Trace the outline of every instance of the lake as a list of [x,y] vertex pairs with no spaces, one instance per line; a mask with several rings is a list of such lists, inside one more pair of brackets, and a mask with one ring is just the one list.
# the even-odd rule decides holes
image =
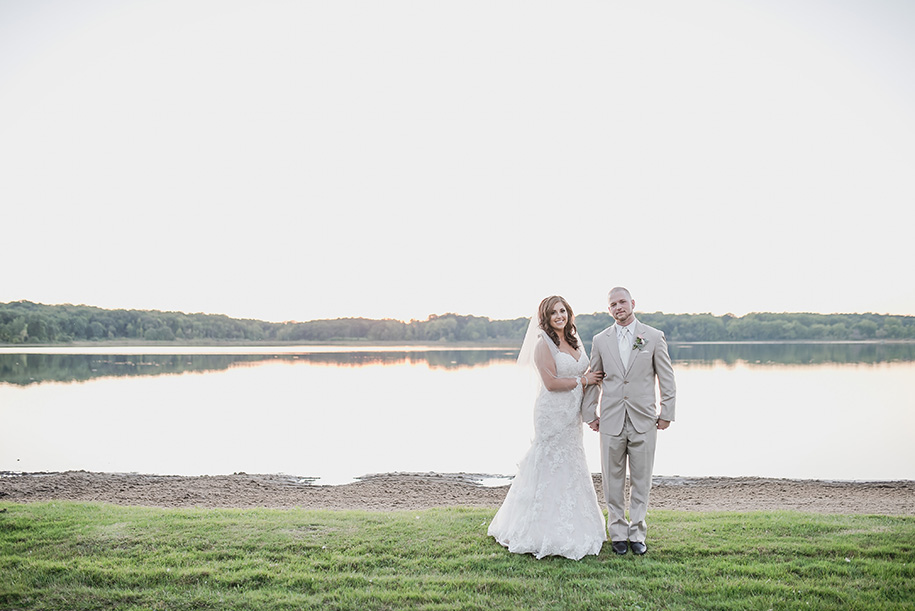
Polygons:
[[[318,479],[319,483],[344,483],[367,473],[427,471],[511,475],[531,442],[533,397],[527,372],[513,363],[518,351],[502,349],[404,346],[158,347],[0,348],[0,471],[26,472],[76,470],[188,475],[234,473],[282,473]],[[670,346],[678,383],[677,422],[659,434],[655,471],[660,476],[750,476],[847,480],[915,479],[915,391],[915,344],[682,344]],[[590,469],[599,473],[598,434],[583,430]]]

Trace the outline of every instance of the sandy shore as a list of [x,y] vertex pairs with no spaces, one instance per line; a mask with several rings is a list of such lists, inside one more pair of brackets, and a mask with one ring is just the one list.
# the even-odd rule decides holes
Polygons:
[[[32,502],[58,500],[103,502],[124,505],[167,507],[252,507],[375,510],[409,510],[448,506],[499,507],[509,486],[489,487],[478,485],[481,477],[471,474],[393,473],[366,476],[353,483],[334,486],[315,485],[312,480],[284,475],[241,474],[193,477],[72,471],[57,473],[0,473],[0,502]],[[796,480],[756,478],[693,478],[655,477],[651,500],[651,508],[694,511],[746,511],[782,509],[816,513],[915,515],[915,481],[867,482]],[[600,499],[600,475],[594,475],[594,483]]]

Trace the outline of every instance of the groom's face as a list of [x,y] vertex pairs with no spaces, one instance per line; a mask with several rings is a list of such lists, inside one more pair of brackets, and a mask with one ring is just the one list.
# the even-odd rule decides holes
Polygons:
[[625,326],[631,323],[633,318],[634,300],[624,292],[613,292],[609,298],[609,312],[616,322],[622,326]]

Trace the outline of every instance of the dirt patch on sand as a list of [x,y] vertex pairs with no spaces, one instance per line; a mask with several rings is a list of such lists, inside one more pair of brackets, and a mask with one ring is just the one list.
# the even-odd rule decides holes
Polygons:
[[[72,471],[59,473],[0,473],[0,502],[33,502],[57,500],[104,502],[122,505],[169,507],[251,507],[372,510],[409,510],[452,506],[499,507],[509,486],[488,487],[478,484],[483,476],[471,474],[393,473],[366,476],[353,483],[332,486],[315,485],[313,479],[282,475],[241,474],[193,477]],[[694,511],[746,511],[782,509],[816,513],[915,515],[915,481],[865,482],[769,479],[765,478],[694,478],[660,477],[655,479],[651,495],[651,508]],[[594,475],[595,488],[601,500],[600,475]]]

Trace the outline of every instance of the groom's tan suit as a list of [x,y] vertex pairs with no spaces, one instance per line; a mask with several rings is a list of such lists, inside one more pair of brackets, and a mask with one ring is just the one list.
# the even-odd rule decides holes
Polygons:
[[[600,434],[603,489],[608,508],[608,527],[611,541],[645,541],[647,528],[646,519],[656,441],[658,419],[674,421],[676,389],[673,370],[666,341],[662,332],[636,320],[630,326],[630,339],[621,347],[617,323],[593,337],[591,352],[591,370],[605,372],[602,384],[587,387],[582,404],[582,417],[585,423],[595,421],[598,402],[600,406],[599,430]],[[625,515],[625,482],[627,458],[631,485],[629,521]],[[657,410],[656,379],[660,390],[660,416]],[[628,351],[628,364],[624,366],[621,350]]]

